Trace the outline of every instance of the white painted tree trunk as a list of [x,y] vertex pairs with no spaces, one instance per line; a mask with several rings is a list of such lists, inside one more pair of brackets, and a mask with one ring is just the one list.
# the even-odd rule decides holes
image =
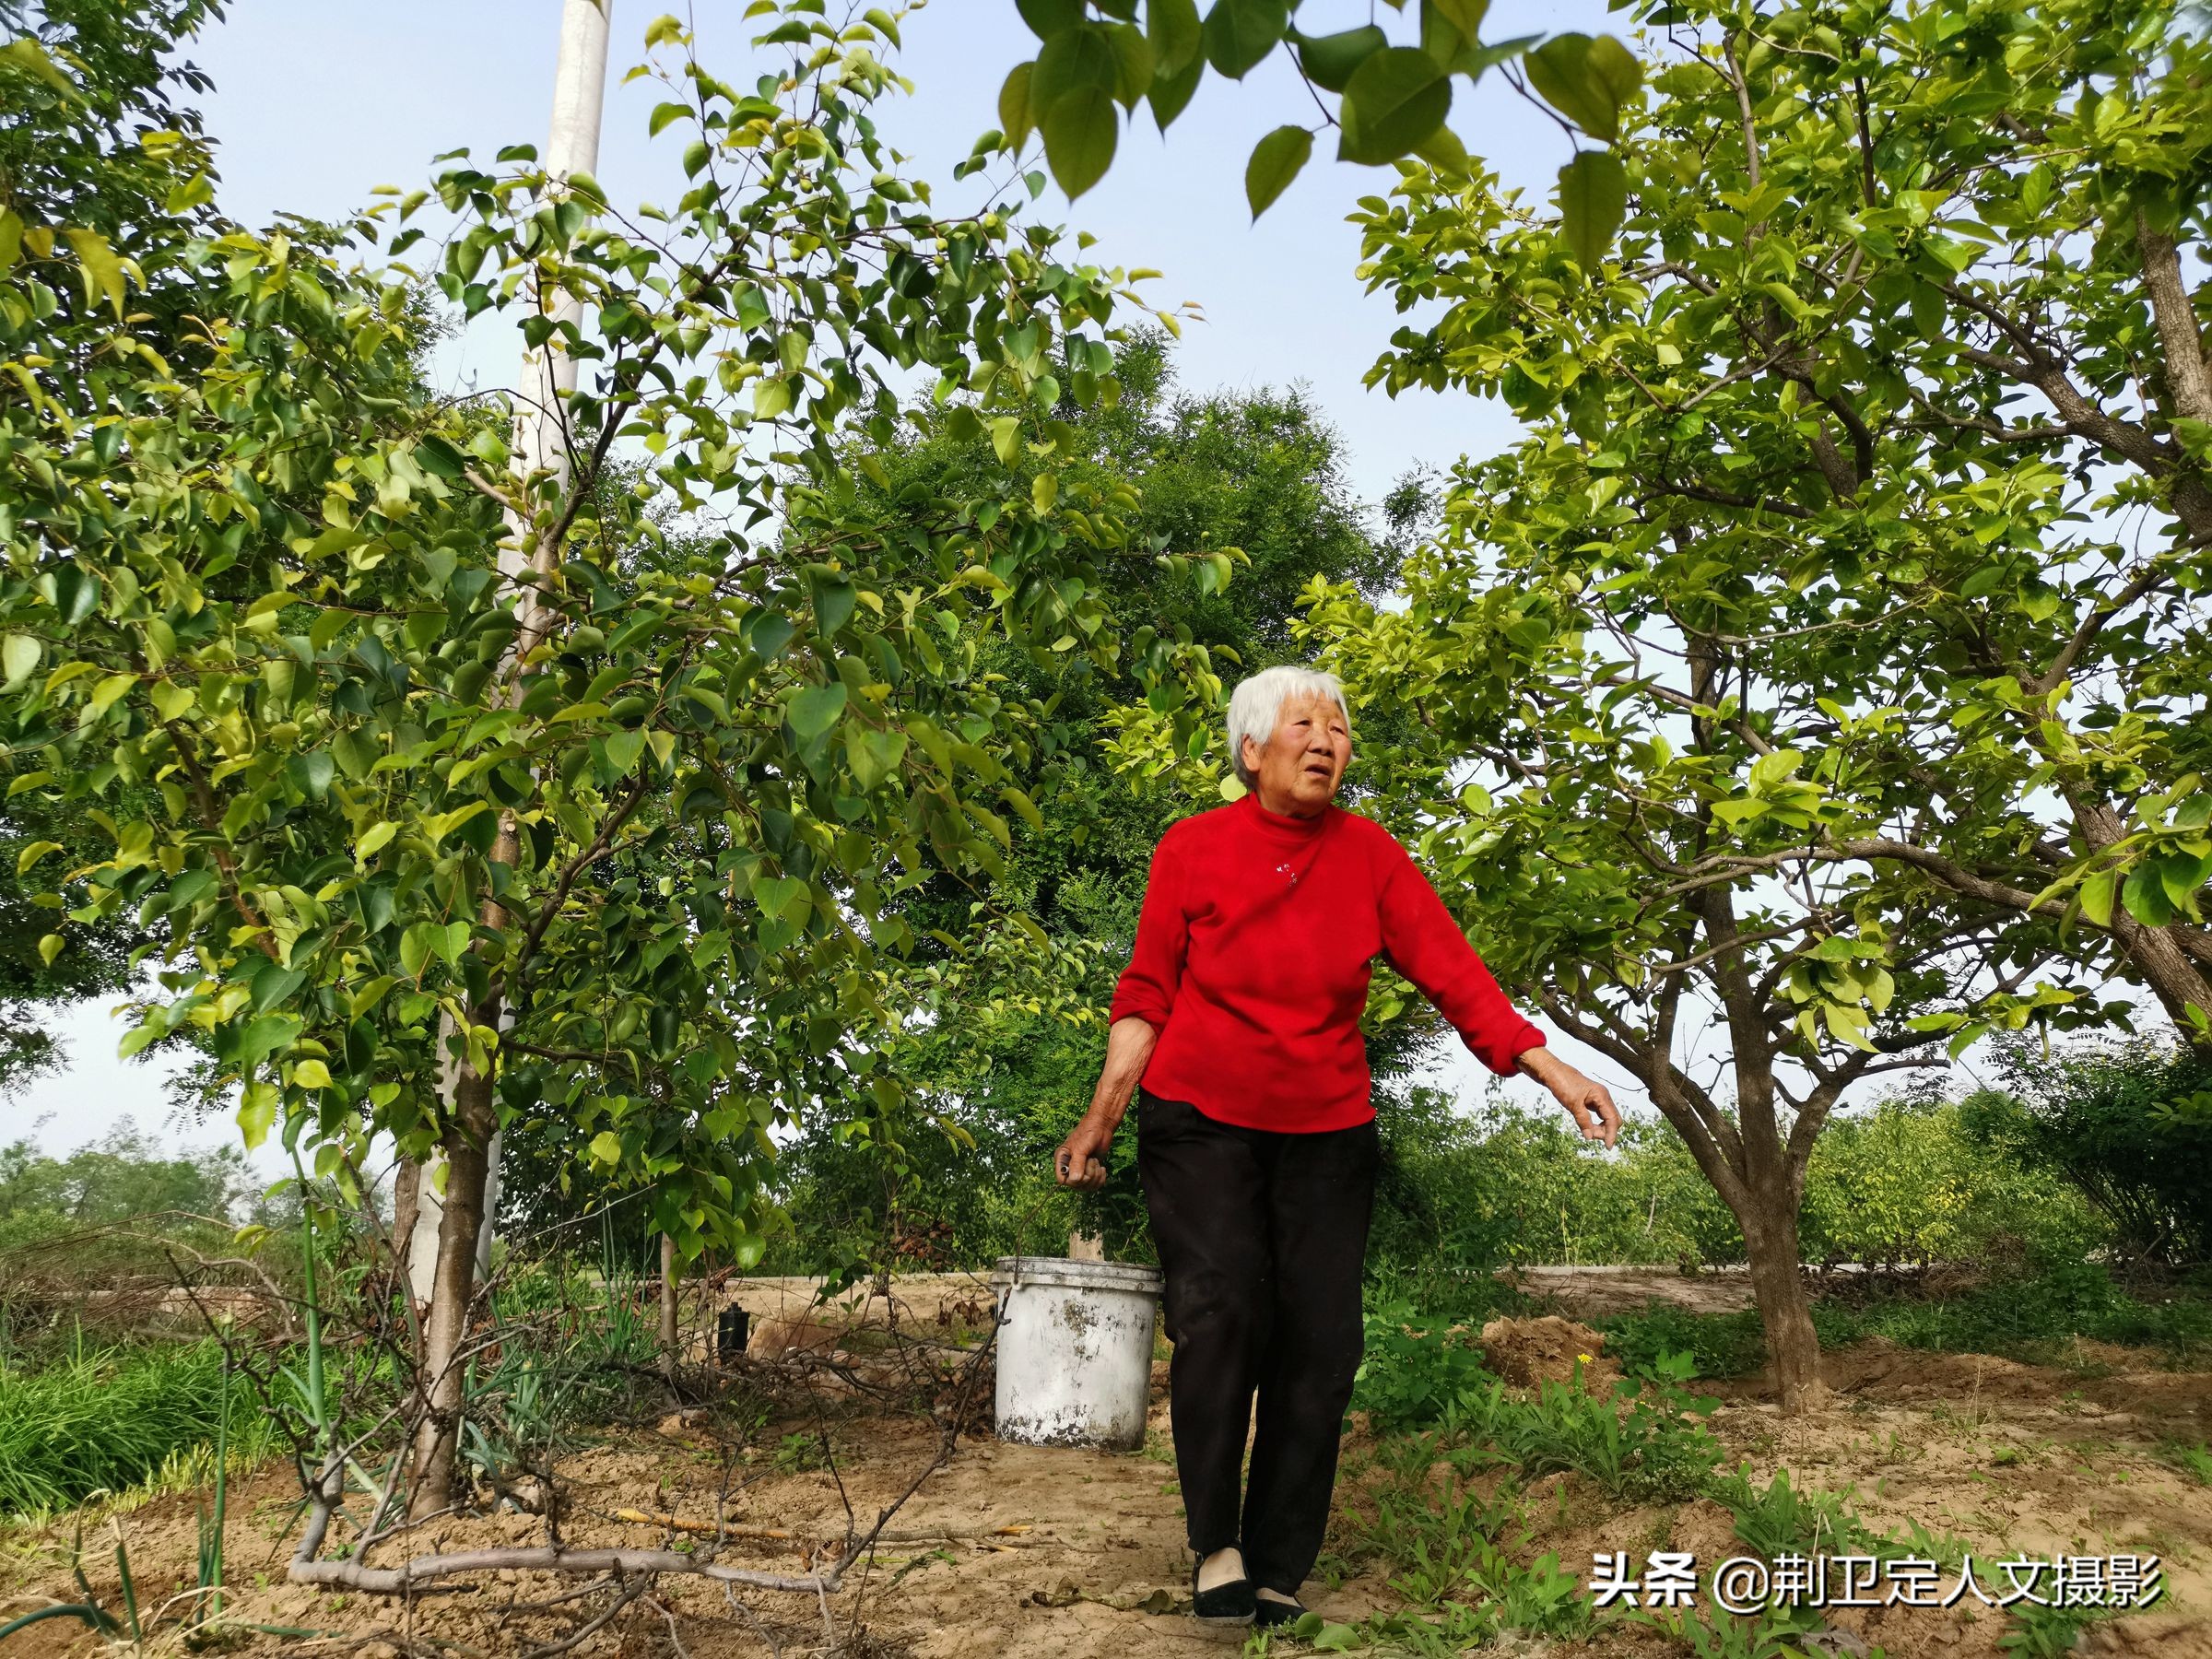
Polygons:
[[[597,164],[612,0],[564,0],[548,139],[542,159],[556,194],[573,173],[593,171]],[[554,338],[543,350],[525,350],[516,385],[511,465],[517,481],[535,480],[535,491],[565,494],[572,471],[565,399],[576,385],[576,364]],[[418,1207],[406,1248],[410,1288],[418,1304],[428,1304],[435,1279],[447,1163],[441,1149],[421,1166]],[[500,570],[509,582],[551,565],[535,545],[533,516],[510,509],[506,515],[508,536],[500,550]],[[487,1149],[486,1185],[475,1253],[477,1277],[488,1275],[500,1181],[500,1139],[495,1132]],[[567,291],[557,290],[540,299],[542,311],[559,322],[581,319],[581,301]],[[524,640],[542,630],[535,589],[525,589],[518,605]],[[439,1098],[451,1114],[459,1068],[449,1053],[441,1065]],[[441,1022],[441,1042],[451,1030]]]

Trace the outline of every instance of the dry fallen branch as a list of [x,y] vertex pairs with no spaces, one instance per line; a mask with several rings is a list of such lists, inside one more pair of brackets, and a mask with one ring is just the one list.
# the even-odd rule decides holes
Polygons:
[[798,1575],[775,1574],[737,1568],[673,1550],[510,1547],[421,1555],[395,1567],[371,1569],[348,1560],[294,1560],[287,1575],[291,1582],[374,1594],[400,1594],[435,1580],[478,1572],[511,1571],[629,1575],[668,1573],[700,1575],[725,1583],[758,1589],[799,1593],[835,1592],[850,1562],[842,1560],[825,1572]]
[[[625,1507],[610,1512],[613,1520],[696,1535],[747,1541],[786,1542],[813,1547],[827,1542],[786,1530],[730,1525],[718,1527],[715,1524]],[[940,1541],[980,1542],[995,1538],[1018,1538],[1032,1530],[1027,1524],[1016,1524],[979,1532],[931,1527],[881,1530],[873,1535],[877,1542],[913,1543]]]

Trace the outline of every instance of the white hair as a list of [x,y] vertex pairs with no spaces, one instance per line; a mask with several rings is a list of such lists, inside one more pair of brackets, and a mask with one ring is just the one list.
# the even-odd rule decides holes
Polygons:
[[1271,740],[1282,705],[1288,700],[1319,697],[1334,702],[1349,724],[1350,714],[1343,688],[1336,676],[1324,671],[1290,665],[1265,668],[1238,684],[1230,700],[1227,725],[1230,756],[1238,779],[1249,789],[1254,787],[1257,778],[1245,762],[1241,754],[1243,739],[1250,738],[1263,748]]

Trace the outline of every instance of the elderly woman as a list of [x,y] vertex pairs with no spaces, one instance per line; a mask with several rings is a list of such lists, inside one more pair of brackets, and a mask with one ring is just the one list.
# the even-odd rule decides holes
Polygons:
[[[1332,804],[1352,753],[1348,707],[1334,676],[1277,666],[1241,683],[1230,701],[1228,742],[1244,797],[1172,826],[1157,847],[1130,964],[1118,982],[1103,1071],[1088,1114],[1055,1153],[1058,1180],[1083,1188],[1103,1183],[1105,1152],[1134,1093],[1138,1104],[1137,1163],[1164,1277],[1173,1439],[1194,1556],[1194,1610],[1201,1619],[1283,1625],[1303,1613],[1297,1596],[1323,1542],[1346,1409],[1362,1349],[1361,1277],[1378,1160],[1370,1074],[1359,1025],[1378,953],[1418,986],[1494,1073],[1527,1073],[1555,1094],[1585,1135],[1611,1146],[1620,1117],[1606,1089],[1547,1052],[1542,1033],[1516,1013],[1409,855],[1377,823]],[[1239,1480],[1257,1393],[1248,1484]]]

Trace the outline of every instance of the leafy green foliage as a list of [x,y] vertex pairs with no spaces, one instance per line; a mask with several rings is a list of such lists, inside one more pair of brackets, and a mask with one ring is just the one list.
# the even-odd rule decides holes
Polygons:
[[1367,1410],[1382,1432],[1435,1427],[1455,1465],[1471,1469],[1504,1463],[1527,1478],[1563,1469],[1578,1469],[1614,1493],[1658,1500],[1694,1495],[1719,1455],[1718,1443],[1696,1418],[1710,1412],[1718,1402],[1692,1396],[1683,1385],[1693,1372],[1688,1356],[1664,1354],[1632,1384],[1627,1407],[1573,1384],[1545,1382],[1532,1398],[1519,1398],[1485,1370],[1468,1335],[1400,1305],[1377,1309],[1370,1314],[1368,1349],[1355,1394],[1355,1407]]
[[[1245,671],[1288,657],[1297,594],[1316,570],[1369,589],[1387,582],[1396,552],[1366,534],[1343,477],[1340,443],[1300,394],[1264,391],[1197,396],[1176,389],[1165,338],[1133,339],[1117,362],[1120,397],[1069,415],[1074,450],[1059,469],[1058,513],[1118,512],[1124,539],[1102,573],[1102,593],[1127,624],[1128,658],[1115,672],[1073,664],[1065,677],[985,641],[978,664],[1047,704],[1051,712],[1027,759],[1010,763],[1007,783],[1036,809],[1042,832],[1019,839],[989,887],[939,877],[914,886],[895,901],[919,943],[896,993],[908,999],[905,1103],[870,1118],[865,1134],[828,1122],[793,1143],[782,1195],[799,1230],[777,1248],[779,1264],[830,1272],[935,1238],[941,1260],[968,1265],[1017,1251],[1058,1253],[1073,1225],[1102,1232],[1112,1250],[1145,1253],[1143,1203],[1135,1180],[1133,1133],[1117,1144],[1108,1189],[1094,1198],[1070,1195],[1053,1185],[1048,1155],[1080,1114],[1098,1076],[1099,1019],[1128,946],[1155,845],[1174,817],[1220,798],[1210,776],[1194,793],[1117,769],[1114,735],[1140,723],[1187,754],[1218,720],[1216,702],[1185,688],[1196,665],[1232,662]],[[997,434],[954,408],[911,442],[877,454],[886,494],[958,488],[997,469]],[[979,902],[1032,917],[1042,940],[1009,927],[974,935]],[[1072,387],[1086,370],[1062,363],[1058,377]],[[1015,434],[1028,454],[1034,411]]]
[[1862,1524],[1841,1496],[1793,1485],[1787,1469],[1778,1470],[1763,1490],[1752,1485],[1747,1465],[1712,1482],[1706,1494],[1732,1512],[1736,1537],[1756,1555],[1770,1561],[1783,1554],[1868,1554],[1880,1540]]
[[[2205,787],[2203,616],[2212,512],[2203,435],[2212,413],[2200,310],[2183,277],[2206,245],[2205,41],[2167,6],[1935,0],[1911,8],[1785,5],[1748,24],[1724,8],[1670,9],[1672,27],[1700,23],[1712,50],[1654,64],[1651,119],[1562,177],[1563,220],[1549,222],[1488,183],[1413,173],[1394,203],[1365,216],[1373,279],[1442,314],[1401,335],[1373,376],[1392,390],[1450,384],[1500,397],[1536,431],[1511,455],[1458,480],[1448,582],[1465,603],[1480,585],[1470,549],[1488,542],[1524,597],[1496,596],[1493,629],[1516,666],[1486,676],[1492,692],[1603,664],[1653,746],[1648,783],[1674,764],[1695,769],[1706,846],[1667,874],[1686,883],[1738,872],[1806,870],[1862,889],[1861,912],[1944,905],[1961,935],[1990,928],[2017,966],[2055,952],[2146,984],[2193,1041],[2212,1030],[2202,951],[2189,942],[2212,864]],[[2038,994],[1913,1008],[1905,1024],[1963,1045],[1989,1030],[2110,1016],[2057,982]],[[1785,986],[1806,1027],[1855,1043],[1883,1008],[1845,1009],[1830,992],[1881,985],[1833,941],[1826,969]],[[1616,268],[1600,273],[1585,231],[1592,205],[1630,216]],[[1725,754],[1682,749],[1703,708],[1734,739]],[[1530,54],[1536,82],[1580,49],[1566,36]],[[1917,954],[1893,934],[1880,963]],[[1464,608],[1433,625],[1477,626]]]
[[[1522,56],[1535,36],[1485,46],[1477,35],[1488,6],[1470,0],[1421,0],[1415,39],[1395,43],[1378,21],[1326,35],[1306,35],[1292,25],[1289,0],[1214,0],[1201,19],[1194,0],[1143,0],[1141,29],[1135,0],[1066,0],[1063,5],[1017,1],[1020,17],[1041,41],[1036,59],[1013,69],[998,95],[998,126],[981,145],[1018,153],[1032,132],[1041,133],[1051,173],[1072,198],[1092,187],[1111,165],[1118,136],[1117,102],[1131,112],[1147,100],[1162,133],[1187,104],[1207,69],[1229,80],[1242,80],[1279,50],[1286,52],[1339,135],[1338,159],[1375,166],[1416,155],[1465,165],[1464,147],[1446,124],[1457,76],[1474,85],[1490,66]],[[1618,140],[1641,78],[1636,60],[1617,40],[1568,33],[1525,56],[1527,81],[1558,115],[1606,144]],[[1310,157],[1314,132],[1288,125],[1263,137],[1246,166],[1247,194],[1255,217],[1272,204]],[[1600,250],[1618,225],[1618,211],[1604,219],[1604,197],[1583,194],[1570,208],[1583,245]]]
[[[693,184],[658,226],[616,212],[582,177],[558,187],[520,149],[496,171],[453,158],[437,191],[466,226],[447,243],[435,280],[462,315],[525,308],[524,337],[587,365],[561,412],[573,475],[516,472],[500,425],[415,395],[410,267],[342,263],[408,253],[424,193],[384,202],[340,229],[329,253],[288,233],[185,236],[180,253],[204,288],[205,327],[171,363],[130,323],[48,304],[34,266],[4,274],[11,353],[43,352],[49,368],[0,381],[0,518],[13,527],[0,606],[12,673],[0,707],[14,791],[82,813],[108,841],[47,947],[123,916],[164,931],[159,991],[125,1049],[188,1031],[237,1087],[246,1138],[304,1127],[322,1174],[346,1175],[369,1133],[389,1131],[410,1154],[488,1131],[491,1110],[566,1124],[575,1159],[621,1184],[652,1184],[656,1224],[694,1253],[710,1236],[757,1260],[768,1132],[825,1100],[897,1102],[888,984],[915,938],[893,900],[920,880],[992,877],[1011,848],[1007,767],[1030,757],[1047,716],[978,662],[986,635],[1038,667],[1121,660],[1093,589],[1118,510],[1068,513],[1047,487],[1070,430],[1052,410],[1112,394],[1112,335],[1130,305],[1114,273],[1059,263],[1050,235],[1017,229],[1011,206],[945,218],[894,171],[865,111],[891,82],[877,53],[889,23],[815,47],[743,92],[695,63],[681,28],[655,25],[658,73],[686,95],[664,126]],[[1002,465],[955,492],[915,491],[863,514],[850,449],[894,442],[912,375],[995,420],[1040,413],[1018,477]],[[584,322],[536,312],[532,294],[572,296]],[[618,441],[647,467],[633,482],[608,462]],[[814,40],[801,6],[772,40]],[[1047,365],[1073,357],[1087,378],[1064,389]]]
[[[1877,1337],[1901,1347],[1943,1352],[1992,1353],[2040,1363],[2064,1362],[2081,1340],[2147,1349],[2159,1363],[2186,1367],[2197,1364],[2212,1347],[2212,1310],[2200,1285],[2123,1287],[2103,1265],[2077,1262],[2032,1272],[1994,1275],[1987,1283],[1964,1290],[1887,1286],[1853,1297],[1832,1293],[1814,1302],[1812,1316],[1823,1345],[1838,1347]],[[1632,1368],[1666,1350],[1689,1353],[1699,1376],[1721,1378],[1750,1374],[1765,1360],[1755,1312],[1700,1314],[1654,1303],[1640,1312],[1604,1316],[1592,1322],[1606,1333],[1608,1350]]]
[[1286,125],[1274,130],[1256,147],[1248,164],[1245,181],[1247,196],[1255,218],[1287,188],[1312,156],[1312,135],[1302,127]]
[[[96,1491],[120,1492],[147,1481],[171,1462],[212,1441],[224,1404],[224,1355],[218,1343],[207,1342],[76,1354],[30,1372],[0,1368],[0,1514],[33,1514],[68,1509]],[[243,1387],[229,1388],[226,1435],[230,1453],[249,1466],[267,1453],[275,1438],[271,1421]]]
[[[2185,1030],[2212,996],[2183,928],[2212,857],[2201,778],[2202,617],[2212,503],[2183,424],[2206,371],[2177,250],[2203,245],[2203,52],[2158,5],[2135,6],[2119,28],[2102,8],[1936,0],[1924,6],[1786,9],[1754,29],[1724,7],[1671,7],[1648,121],[1622,129],[1618,153],[1632,204],[1616,270],[1594,266],[1583,234],[1480,180],[1410,168],[1394,200],[1363,207],[1369,279],[1435,320],[1402,330],[1371,378],[1393,391],[1450,385],[1500,397],[1534,429],[1511,453],[1457,471],[1435,547],[1409,560],[1402,609],[1314,590],[1310,639],[1344,675],[1371,732],[1377,712],[1408,735],[1378,755],[1390,819],[1413,839],[1505,982],[1644,1081],[1767,1264],[1797,1256],[1797,1184],[1828,1114],[1860,1079],[1994,1031],[2118,1018],[2090,988],[2109,970],[2148,984]],[[1759,1279],[1785,1390],[1810,1380],[1810,1324],[1785,1272]],[[2140,340],[2183,402],[2136,412],[2120,339]],[[1695,1031],[1730,1068],[1724,1099],[1686,1068]],[[2016,412],[2031,390],[2061,411],[2051,422]],[[2040,65],[2026,104],[2005,60]],[[2110,527],[2140,510],[2151,529],[2122,539]],[[2089,879],[2119,884],[2120,926]]]
[[[185,99],[206,84],[190,63],[165,64],[187,36],[221,8],[194,0],[126,7],[66,0],[39,7],[34,21],[0,8],[0,34],[27,26],[0,56],[0,266],[14,276],[0,313],[0,356],[11,356],[32,334],[50,341],[82,327],[98,332],[102,306],[128,281],[137,338],[170,357],[190,331],[202,286],[183,253],[186,242],[218,224],[210,201],[213,163],[197,112]],[[54,871],[77,871],[101,857],[107,838],[76,812],[20,794],[0,801],[0,1092],[59,1063],[60,1053],[41,1006],[124,989],[130,983],[129,955],[147,935],[127,918],[78,933],[75,948],[56,955],[41,948],[55,929],[37,900],[53,888]],[[36,665],[38,641],[27,633],[0,636],[0,681],[15,683]],[[46,391],[65,396],[65,375],[47,378]],[[129,252],[127,274],[113,249]]]
[[2075,1046],[2048,1055],[2020,1045],[2007,1052],[2004,1075],[2011,1093],[1980,1098],[1973,1122],[1980,1138],[2013,1159],[2064,1178],[2111,1224],[2115,1245],[2131,1257],[2172,1264],[2212,1261],[2212,1060],[2190,1050],[2141,1042],[2097,1047]]

